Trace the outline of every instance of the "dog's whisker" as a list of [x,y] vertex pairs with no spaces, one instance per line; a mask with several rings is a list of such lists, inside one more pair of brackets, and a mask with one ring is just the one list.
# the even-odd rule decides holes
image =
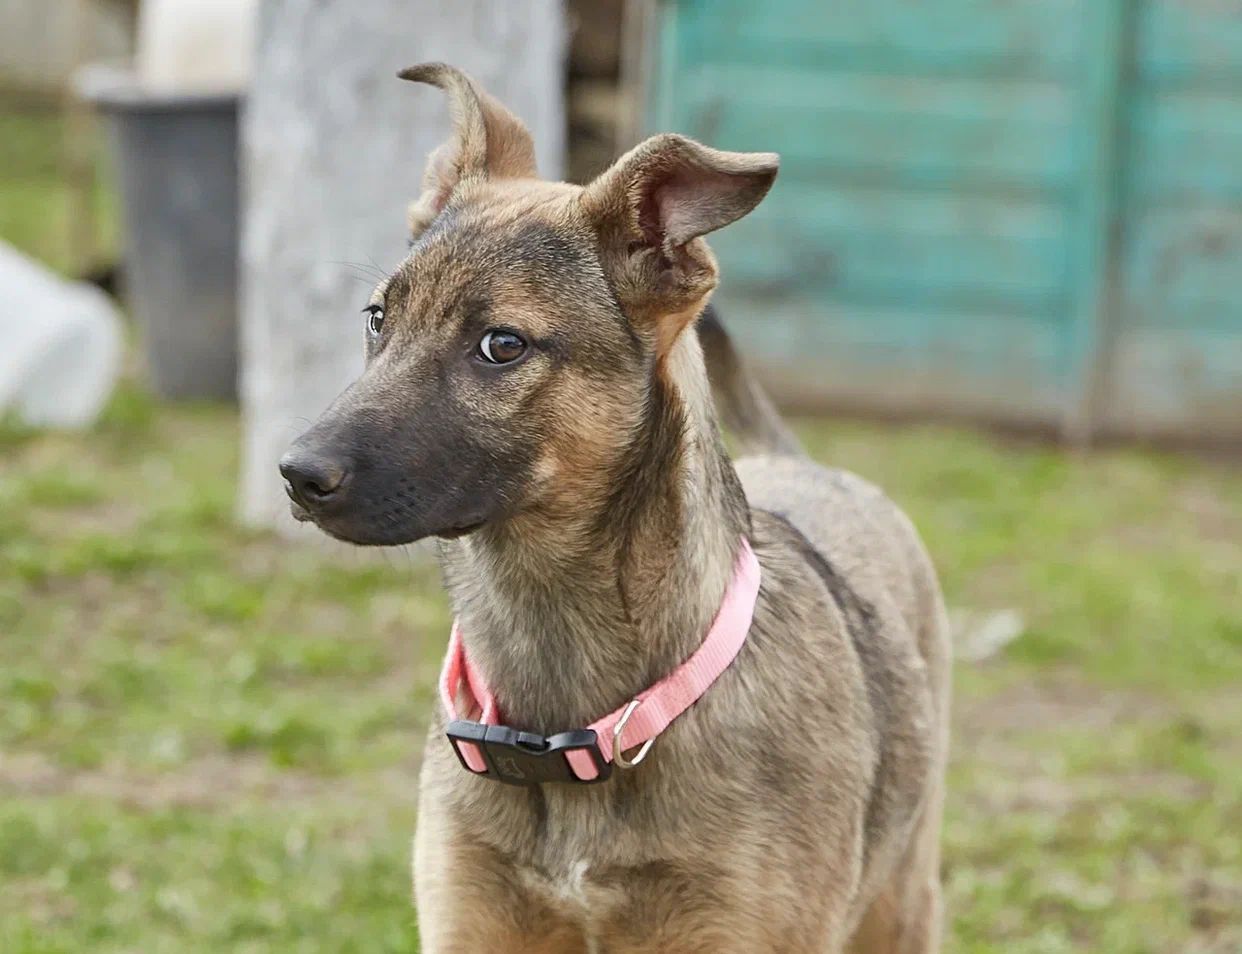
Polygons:
[[376,266],[350,262],[339,261],[330,263],[350,269],[356,273],[352,277],[358,282],[375,286],[382,284],[390,278],[389,274]]
[[372,256],[368,255],[368,258],[375,271],[379,274],[384,281],[390,280],[395,271],[382,268]]

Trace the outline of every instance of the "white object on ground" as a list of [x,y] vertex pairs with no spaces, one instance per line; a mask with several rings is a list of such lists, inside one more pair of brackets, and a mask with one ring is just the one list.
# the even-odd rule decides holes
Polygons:
[[137,32],[136,71],[139,82],[146,91],[156,93],[237,93],[247,89],[251,77],[256,13],[256,0],[142,0]]
[[81,427],[94,421],[113,389],[121,368],[123,329],[118,311],[103,292],[89,285],[66,281],[36,262],[0,242],[0,409],[16,411],[21,420],[34,426]]
[[1015,609],[1006,609],[995,611],[956,609],[950,612],[950,621],[956,659],[969,662],[980,662],[994,656],[1025,632],[1026,624],[1023,615]]

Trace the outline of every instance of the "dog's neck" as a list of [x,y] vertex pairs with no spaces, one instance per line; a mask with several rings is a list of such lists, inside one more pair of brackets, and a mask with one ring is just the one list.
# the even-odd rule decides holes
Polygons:
[[729,582],[742,535],[749,530],[749,513],[743,493],[721,442],[698,341],[692,330],[678,339],[653,377],[648,410],[608,494],[584,505],[577,515],[556,521],[506,521],[440,547],[445,578],[468,652],[496,694],[506,724],[543,733],[581,727],[620,706],[675,668],[702,643]]

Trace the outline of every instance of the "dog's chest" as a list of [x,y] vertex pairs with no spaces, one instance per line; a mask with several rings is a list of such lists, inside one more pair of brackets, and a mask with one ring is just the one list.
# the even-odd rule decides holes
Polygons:
[[585,937],[590,938],[626,901],[625,890],[614,882],[607,883],[595,876],[590,860],[583,859],[569,862],[560,868],[549,869],[520,864],[516,872],[519,884],[532,901],[545,905],[565,918],[581,927]]
[[[539,797],[530,792],[522,810],[500,813],[505,819],[495,818],[483,829],[499,836],[495,846],[510,865],[510,881],[527,900],[528,910],[551,910],[562,920],[577,926],[588,943],[609,934],[608,926],[616,922],[632,904],[639,859],[649,858],[656,849],[645,832],[636,832],[617,818],[606,797],[598,791],[586,799],[572,797],[579,794],[553,791]],[[541,809],[531,812],[529,807],[541,801]]]

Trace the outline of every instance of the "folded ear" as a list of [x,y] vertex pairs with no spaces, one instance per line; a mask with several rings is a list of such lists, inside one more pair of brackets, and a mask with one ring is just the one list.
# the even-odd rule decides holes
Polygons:
[[451,138],[431,152],[424,175],[422,195],[410,206],[409,219],[412,239],[416,239],[444,208],[456,187],[469,178],[531,178],[537,175],[533,139],[524,124],[462,71],[443,63],[425,63],[402,70],[398,75],[402,79],[438,86],[448,94],[453,130]]
[[640,143],[584,190],[584,208],[598,230],[603,244],[611,248],[614,279],[625,303],[636,313],[648,312],[682,316],[684,322],[672,331],[672,338],[697,312],[716,283],[716,262],[701,237],[731,223],[750,212],[770,190],[778,171],[779,157],[772,153],[739,153],[716,150],[677,134],[662,134]]

